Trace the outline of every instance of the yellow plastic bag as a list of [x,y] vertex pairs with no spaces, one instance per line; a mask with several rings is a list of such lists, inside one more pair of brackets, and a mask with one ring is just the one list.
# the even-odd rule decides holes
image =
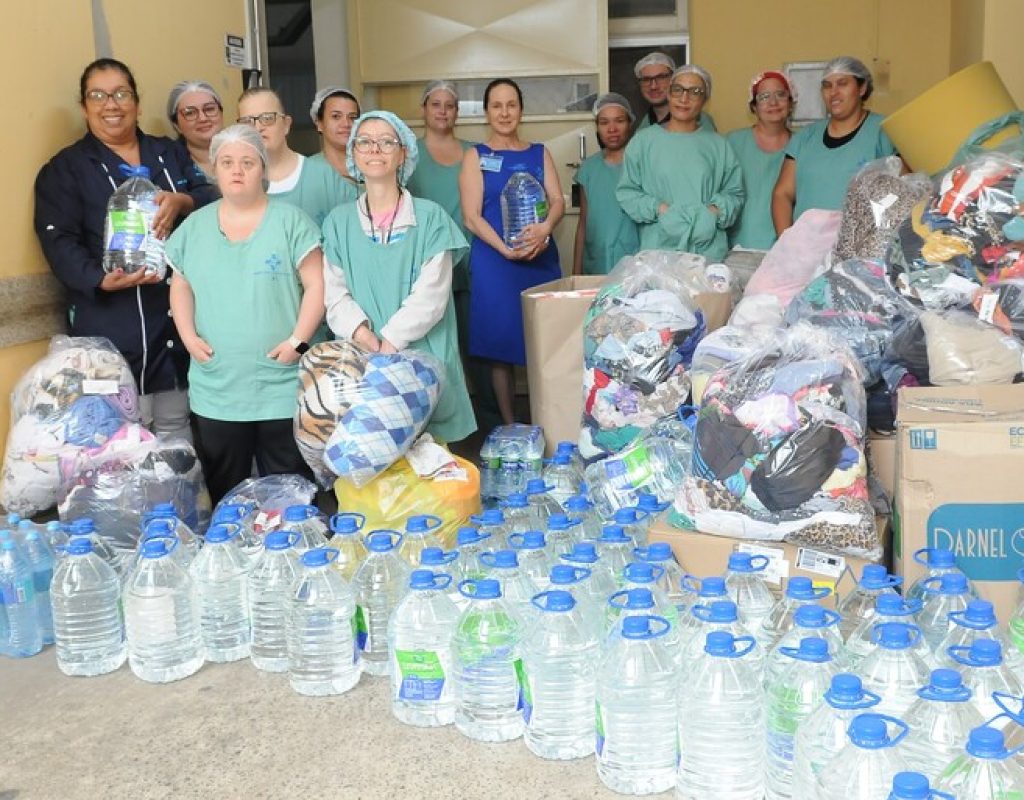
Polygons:
[[469,516],[480,512],[479,471],[472,463],[457,456],[452,456],[465,474],[465,480],[443,480],[419,477],[413,470],[406,458],[402,458],[365,486],[357,488],[348,481],[338,478],[334,487],[340,511],[357,512],[366,515],[365,532],[383,528],[402,531],[409,516],[420,514],[431,514],[440,517],[443,522],[437,532],[447,550],[454,547],[458,528],[467,525]]

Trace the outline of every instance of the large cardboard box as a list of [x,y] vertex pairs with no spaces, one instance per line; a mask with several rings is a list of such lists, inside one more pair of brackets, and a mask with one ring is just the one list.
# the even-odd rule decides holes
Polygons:
[[1024,385],[900,389],[897,425],[897,454],[898,476],[894,522],[895,569],[912,584],[926,569],[912,559],[915,551],[926,546],[952,549],[961,568],[975,584],[980,595],[994,604],[1001,623],[1006,626],[1016,602],[1020,584],[1016,576],[1024,562]]
[[[785,590],[785,581],[794,576],[810,577],[815,586],[825,586],[833,591],[823,603],[831,608],[855,588],[864,566],[870,561],[812,548],[803,547],[783,542],[758,541],[706,534],[695,531],[676,528],[668,523],[667,515],[663,515],[649,529],[649,540],[669,543],[678,561],[688,573],[701,577],[724,574],[730,553],[739,551],[768,556],[770,562],[764,576],[770,588],[780,594]],[[887,545],[887,518],[877,517],[876,522],[881,540]]]
[[[576,442],[579,436],[582,408],[583,362],[583,323],[592,300],[605,281],[605,276],[571,276],[539,285],[523,292],[522,301],[531,415],[531,422],[544,428],[547,454],[551,455],[559,441],[566,440]],[[705,314],[708,332],[726,324],[732,310],[731,294],[723,293],[710,293],[697,296],[697,303]]]

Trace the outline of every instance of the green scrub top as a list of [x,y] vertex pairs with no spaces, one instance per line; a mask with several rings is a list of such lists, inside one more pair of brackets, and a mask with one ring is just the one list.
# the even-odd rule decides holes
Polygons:
[[230,242],[219,229],[218,212],[220,200],[192,213],[167,240],[165,251],[167,261],[188,280],[195,298],[195,327],[199,336],[213,348],[213,357],[204,364],[192,359],[189,371],[189,397],[192,410],[203,417],[224,421],[254,421],[292,418],[295,411],[298,388],[298,362],[284,365],[266,356],[272,349],[292,335],[298,317],[303,291],[297,268],[305,256],[320,245],[320,231],[303,211],[287,203],[269,203],[257,229],[244,241]]
[[771,198],[786,152],[785,146],[774,153],[765,152],[758,145],[752,128],[747,127],[730,132],[726,137],[740,164],[744,184],[745,200],[740,216],[728,232],[730,246],[738,245],[746,248],[768,250],[777,239],[771,212]]
[[615,192],[622,173],[622,164],[609,164],[601,151],[584,160],[575,177],[585,193],[587,209],[585,240],[583,258],[583,273],[595,275],[607,274],[622,257],[635,254],[639,250],[640,242],[637,225],[624,211],[616,199]]
[[298,182],[293,189],[268,195],[272,201],[289,203],[300,208],[319,226],[334,207],[354,201],[358,196],[358,190],[356,184],[342,177],[326,160],[322,153],[304,158]]
[[880,126],[884,118],[880,115],[872,112],[866,118],[854,137],[847,143],[837,148],[826,148],[823,138],[829,122],[828,118],[814,123],[795,133],[786,149],[786,154],[796,161],[796,197],[793,217],[794,221],[809,208],[841,210],[849,182],[860,168],[870,161],[896,154],[895,147]]
[[[370,239],[362,228],[356,203],[350,203],[331,212],[323,226],[325,255],[330,263],[342,269],[350,294],[370,320],[373,330],[380,331],[399,309],[410,294],[424,263],[441,252],[450,251],[453,262],[463,257],[468,249],[466,240],[445,210],[432,201],[413,197],[415,225],[395,234],[390,243],[384,244]],[[449,293],[445,311],[440,321],[421,339],[409,344],[409,348],[431,354],[445,365],[444,385],[438,405],[425,430],[445,442],[461,440],[476,430],[476,423],[461,364],[453,299]]]
[[[711,114],[706,112],[702,111],[699,118],[699,128],[713,132],[717,132],[716,124]],[[641,116],[634,132],[638,132],[643,129],[650,127],[654,124],[651,119],[649,111]]]
[[[633,137],[626,148],[622,176],[615,194],[624,211],[640,225],[640,250],[653,249],[684,251],[703,255],[710,261],[721,261],[728,251],[726,231],[738,216],[744,200],[741,170],[733,150],[722,136],[700,129],[691,133],[671,132],[660,126],[652,126]],[[656,210],[663,201],[670,207],[659,216]],[[709,210],[708,205],[714,205],[720,210],[717,215]]]
[[[439,163],[431,156],[424,138],[417,139],[419,157],[415,170],[408,180],[406,187],[412,195],[430,200],[441,206],[451,217],[469,242],[472,236],[463,225],[458,181],[462,162],[450,166]],[[452,292],[469,290],[469,262],[468,250],[466,255],[453,265]],[[463,152],[473,147],[472,143],[459,139]]]

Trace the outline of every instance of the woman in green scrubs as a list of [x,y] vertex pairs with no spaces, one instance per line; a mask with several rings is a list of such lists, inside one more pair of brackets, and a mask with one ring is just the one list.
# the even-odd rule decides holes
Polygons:
[[639,236],[636,223],[624,212],[614,195],[621,176],[624,152],[635,117],[627,99],[616,93],[608,93],[600,96],[595,103],[594,110],[598,142],[602,149],[585,160],[578,169],[576,181],[580,188],[579,198],[580,208],[575,240],[573,274],[599,275],[608,273],[622,257],[636,253],[639,248]]
[[348,171],[366,186],[358,200],[333,210],[323,225],[325,264],[324,270],[328,324],[338,337],[348,339],[369,352],[393,353],[405,349],[420,350],[435,356],[445,367],[444,386],[438,406],[426,430],[446,442],[459,441],[475,431],[476,425],[461,365],[451,288],[453,264],[463,257],[469,245],[456,224],[443,208],[432,201],[414,197],[404,186],[416,167],[419,147],[410,129],[390,111],[370,111],[361,116],[353,127],[348,146]]
[[323,317],[323,272],[319,230],[304,212],[290,204],[270,202],[264,189],[268,158],[261,136],[248,125],[234,125],[215,135],[211,145],[211,162],[222,199],[192,213],[167,241],[165,255],[174,272],[169,293],[173,321],[190,356],[189,399],[194,418],[196,447],[214,504],[250,474],[254,458],[260,475],[298,473],[313,478],[297,449],[291,429],[298,389],[298,361]]
[[752,80],[749,107],[756,117],[755,125],[730,132],[726,137],[740,164],[744,182],[745,200],[740,216],[729,231],[729,245],[751,249],[768,250],[777,239],[771,212],[772,194],[780,172],[791,133],[788,124],[793,108],[792,90],[786,75],[776,71],[764,71]]
[[321,152],[309,157],[309,162],[322,162],[333,168],[342,179],[350,193],[350,200],[354,200],[358,193],[358,183],[347,173],[346,152],[348,139],[354,122],[361,114],[360,105],[355,95],[347,89],[335,86],[321,88],[316,94],[310,108],[310,116],[322,139]]
[[781,235],[806,209],[841,210],[849,182],[860,168],[868,162],[895,154],[895,147],[881,128],[882,116],[868,110],[864,105],[873,92],[873,79],[867,67],[855,57],[843,56],[834,59],[826,64],[821,84],[821,93],[828,117],[802,129],[793,136],[786,149],[786,156],[772,197],[772,214],[776,232]]
[[269,157],[267,193],[273,201],[286,202],[299,207],[309,215],[317,225],[321,225],[329,212],[338,205],[354,200],[357,189],[349,182],[344,180],[326,161],[308,158],[290,149],[287,143],[287,136],[291,127],[292,118],[286,114],[280,98],[272,89],[262,88],[247,89],[239,99],[239,122],[254,126],[263,140]]
[[641,249],[677,250],[703,255],[710,261],[722,261],[728,250],[726,231],[738,217],[744,198],[740,165],[724,137],[700,127],[700,114],[711,92],[711,77],[705,70],[695,65],[687,65],[675,70],[669,89],[670,117],[664,125],[646,128],[635,135],[626,148],[623,171],[616,195],[624,211],[639,224]]

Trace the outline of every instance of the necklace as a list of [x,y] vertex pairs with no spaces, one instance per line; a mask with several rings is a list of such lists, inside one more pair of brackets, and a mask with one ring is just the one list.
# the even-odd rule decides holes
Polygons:
[[[402,195],[400,191],[398,202],[395,207],[394,212],[391,216],[385,232],[383,225],[379,232],[380,235],[379,242],[386,245],[390,243],[395,222],[399,212],[402,200]],[[364,195],[366,203],[366,212],[370,226],[370,236],[372,240],[376,240],[375,228],[368,194]]]

